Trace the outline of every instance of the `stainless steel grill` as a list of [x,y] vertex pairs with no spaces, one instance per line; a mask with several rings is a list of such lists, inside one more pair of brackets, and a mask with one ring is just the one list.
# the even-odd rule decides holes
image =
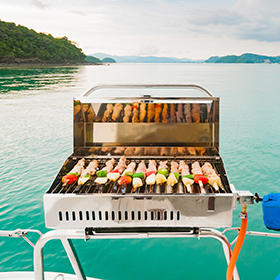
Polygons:
[[[139,86],[106,86],[93,88],[78,99],[74,99],[74,152],[65,162],[48,191],[44,196],[44,202],[46,226],[52,228],[93,228],[126,230],[133,229],[182,229],[192,227],[224,227],[231,226],[232,220],[232,211],[235,206],[237,194],[233,186],[229,183],[222,159],[219,153],[219,98],[213,96],[207,91],[199,86],[193,85],[143,85]],[[166,161],[169,174],[171,162],[179,163],[182,159],[191,171],[193,162],[198,162],[201,166],[208,161],[220,178],[222,184],[214,186],[208,183],[200,185],[196,182],[187,186],[183,183],[182,175],[172,187],[165,182],[161,184],[148,184],[143,179],[143,185],[135,189],[131,183],[122,185],[117,181],[108,180],[103,185],[96,182],[96,173],[80,186],[77,180],[70,184],[61,181],[63,177],[70,172],[80,159],[85,159],[85,167],[91,162],[96,160],[98,164],[97,170],[102,170],[108,160],[115,159],[115,165],[122,156],[125,156],[126,165],[134,161],[138,165],[142,160],[147,167],[149,160],[155,160],[156,166],[162,161]],[[202,97],[187,93],[197,89],[207,95]],[[169,90],[160,96],[156,90]],[[101,91],[101,95],[95,93]],[[136,89],[138,94],[133,93]],[[157,94],[152,95],[155,90]]]

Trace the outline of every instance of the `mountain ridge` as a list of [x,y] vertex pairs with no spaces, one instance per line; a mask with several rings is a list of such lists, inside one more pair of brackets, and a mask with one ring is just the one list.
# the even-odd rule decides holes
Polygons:
[[129,56],[120,56],[104,53],[98,52],[100,53],[94,53],[88,56],[92,56],[97,58],[101,60],[105,58],[110,58],[114,59],[117,63],[195,63],[204,62],[204,60],[194,60],[186,58],[166,57],[146,56],[139,56],[135,55]]
[[235,55],[219,56],[212,56],[205,60],[196,60],[185,58],[166,57],[144,56],[122,56],[112,55],[105,53],[98,52],[100,53],[95,53],[91,55],[101,60],[105,58],[110,58],[114,59],[118,63],[280,63],[280,56],[271,56],[261,55],[250,53],[245,53],[239,56]]

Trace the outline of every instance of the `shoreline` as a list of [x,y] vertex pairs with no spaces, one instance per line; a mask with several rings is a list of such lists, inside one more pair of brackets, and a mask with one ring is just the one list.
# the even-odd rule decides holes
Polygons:
[[0,63],[0,69],[3,68],[12,68],[16,67],[17,68],[26,67],[30,67],[30,68],[34,67],[34,68],[38,67],[42,68],[43,67],[49,68],[50,67],[66,67],[85,66],[89,65],[100,66],[107,65],[107,63],[97,63],[81,62],[73,63],[75,62],[63,63],[26,63],[28,62],[19,63],[13,62],[15,63]]

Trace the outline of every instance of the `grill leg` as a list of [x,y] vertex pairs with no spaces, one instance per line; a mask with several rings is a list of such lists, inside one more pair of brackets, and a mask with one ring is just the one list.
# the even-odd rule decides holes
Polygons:
[[34,268],[35,280],[44,280],[43,252],[43,247],[48,241],[56,239],[60,239],[66,251],[67,255],[74,270],[76,274],[78,280],[86,280],[86,277],[80,263],[74,247],[72,243],[71,238],[76,239],[84,239],[84,232],[78,232],[74,230],[65,231],[61,230],[54,230],[46,233],[41,236],[37,242],[34,247]]
[[68,257],[74,270],[78,280],[86,280],[86,278],[85,274],[81,265],[78,257],[74,246],[71,240],[66,238],[62,238],[61,241],[64,247]]

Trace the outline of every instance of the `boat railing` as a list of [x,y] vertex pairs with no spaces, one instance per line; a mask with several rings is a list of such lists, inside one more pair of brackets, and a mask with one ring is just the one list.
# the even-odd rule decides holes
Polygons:
[[[60,240],[67,254],[69,260],[78,280],[85,280],[87,279],[79,259],[72,241],[76,239],[85,240],[112,239],[133,239],[156,238],[197,238],[198,240],[201,238],[212,238],[218,240],[221,244],[227,264],[229,264],[232,253],[232,246],[235,244],[237,237],[230,243],[225,233],[229,231],[240,231],[240,227],[235,227],[231,228],[227,228],[222,231],[210,228],[193,228],[187,232],[141,232],[119,233],[95,232],[93,228],[89,235],[87,230],[61,229],[50,230],[44,234],[37,230],[27,229],[20,229],[9,231],[0,230],[0,237],[8,237],[17,238],[21,237],[31,245],[34,249],[34,253],[33,258],[34,266],[35,280],[44,280],[44,265],[43,248],[50,240]],[[280,234],[264,232],[251,231],[247,231],[246,235],[265,237],[269,237],[280,238]],[[34,245],[26,236],[30,233],[36,233],[41,236]],[[233,280],[240,280],[236,266],[233,273]]]

